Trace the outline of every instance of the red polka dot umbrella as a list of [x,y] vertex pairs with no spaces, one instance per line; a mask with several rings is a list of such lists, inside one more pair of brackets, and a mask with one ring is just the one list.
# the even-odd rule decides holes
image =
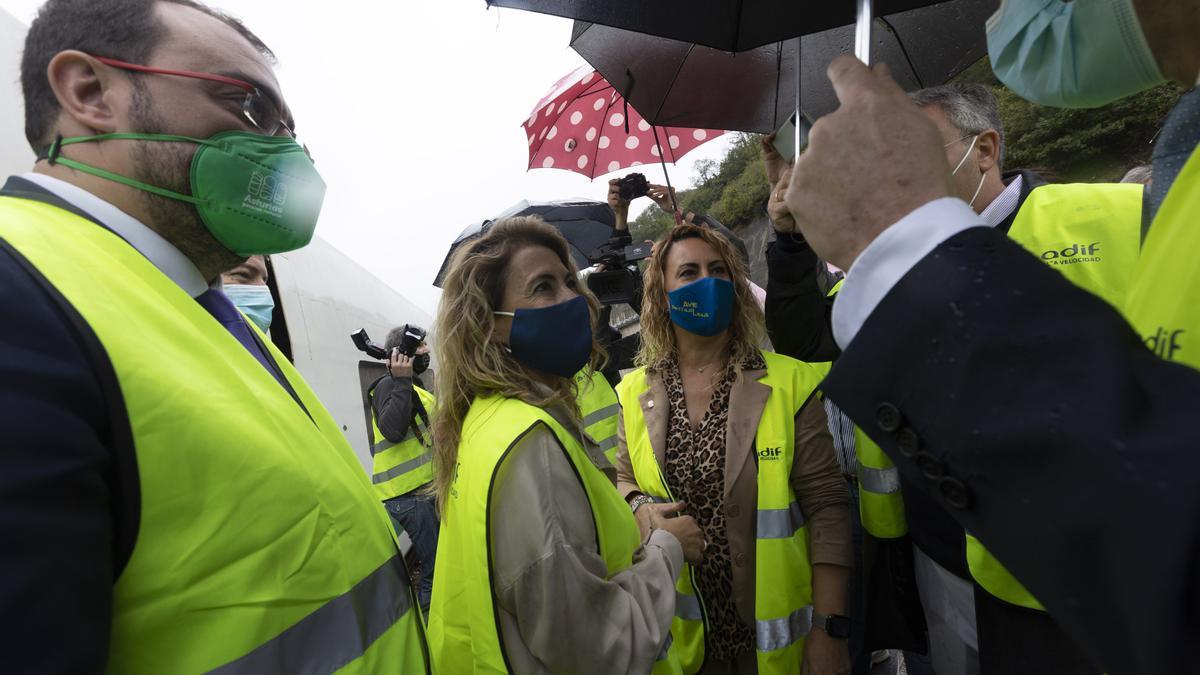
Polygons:
[[654,163],[674,163],[701,144],[725,133],[721,130],[651,126],[636,110],[626,104],[624,97],[590,66],[582,66],[560,80],[537,105],[523,125],[529,148],[529,169],[550,168],[576,172],[593,179],[606,173]]

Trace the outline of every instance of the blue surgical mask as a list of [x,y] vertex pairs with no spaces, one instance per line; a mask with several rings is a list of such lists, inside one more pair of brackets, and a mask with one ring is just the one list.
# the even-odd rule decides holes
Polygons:
[[268,333],[271,324],[272,316],[275,305],[268,287],[264,285],[231,285],[224,285],[224,291],[234,304],[240,310],[264,333]]
[[1154,86],[1164,80],[1143,33],[1131,0],[1003,0],[1000,8],[987,22],[988,48],[993,70],[1000,81],[1022,97],[1037,104],[1067,108],[1090,108],[1099,107]]
[[493,314],[513,317],[509,340],[509,349],[516,360],[524,365],[537,371],[565,378],[572,378],[587,364],[591,356],[593,335],[591,316],[587,302],[581,295],[552,306],[537,308],[520,308],[513,312],[497,311]]
[[729,280],[713,277],[705,277],[669,292],[668,297],[671,320],[678,326],[689,332],[706,337],[717,335],[726,329],[731,322],[734,296],[734,286]]

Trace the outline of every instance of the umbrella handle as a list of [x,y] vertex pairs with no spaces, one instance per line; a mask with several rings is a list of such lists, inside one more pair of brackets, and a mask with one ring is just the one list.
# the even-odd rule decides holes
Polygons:
[[665,161],[665,158],[659,138],[656,125],[652,125],[652,130],[654,134],[656,146],[659,152],[658,153],[668,190],[668,196],[670,197],[674,216],[677,225],[682,224],[682,214],[679,208],[674,191],[671,185]]
[[[874,17],[873,8],[873,0],[857,0],[856,16],[855,53],[856,57],[869,67],[871,63],[871,48],[873,21]],[[796,128],[794,157],[798,158],[808,141],[808,133],[811,125],[802,114],[801,98],[802,66],[800,50],[801,39],[797,47]]]
[[857,0],[857,8],[855,42],[855,56],[866,65],[871,65],[871,49],[873,14],[873,0]]

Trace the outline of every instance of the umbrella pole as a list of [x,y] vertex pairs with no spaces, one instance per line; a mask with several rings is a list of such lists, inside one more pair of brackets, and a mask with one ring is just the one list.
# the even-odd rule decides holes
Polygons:
[[855,56],[866,65],[871,66],[871,47],[873,15],[873,0],[857,0],[857,10],[855,44]]
[[[873,22],[873,0],[856,0],[857,4],[855,43],[855,55],[865,64],[869,66],[871,62],[871,46]],[[796,113],[795,158],[799,157],[803,148],[807,143],[808,125],[801,111],[801,90],[802,72],[801,49],[802,40],[797,40],[797,62],[796,75],[797,79],[796,96]]]
[[682,224],[682,215],[679,208],[674,191],[671,185],[665,161],[665,158],[657,130],[656,124],[652,128],[659,157],[668,189],[668,196],[670,197],[673,210],[673,214],[677,225]]

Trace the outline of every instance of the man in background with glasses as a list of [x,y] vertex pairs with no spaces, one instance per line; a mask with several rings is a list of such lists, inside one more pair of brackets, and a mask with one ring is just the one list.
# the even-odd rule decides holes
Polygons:
[[218,277],[250,256],[291,251],[309,243],[326,187],[302,146],[272,70],[271,50],[238,21],[190,0],[49,0],[29,30],[21,64],[27,139],[40,157],[32,172],[9,179],[0,192],[0,535],[0,609],[14,619],[0,638],[6,668],[16,672],[335,672],[429,672],[420,620],[390,522],[340,429],[288,360],[233,307]]

